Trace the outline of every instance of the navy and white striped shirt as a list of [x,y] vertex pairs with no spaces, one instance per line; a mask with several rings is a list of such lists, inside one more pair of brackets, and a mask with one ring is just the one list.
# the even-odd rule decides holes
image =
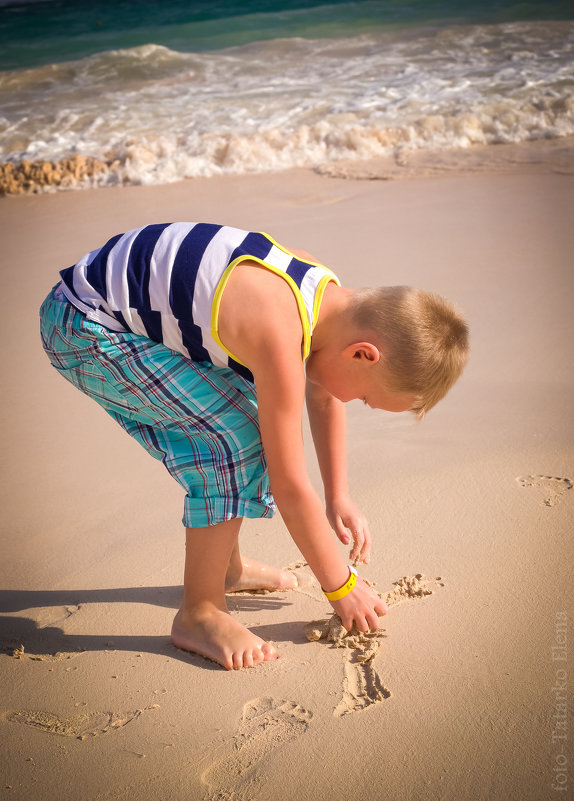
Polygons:
[[74,265],[62,271],[62,289],[68,300],[89,318],[115,331],[129,331],[161,343],[195,361],[206,361],[221,367],[230,367],[252,382],[254,376],[223,346],[218,333],[218,313],[221,296],[232,269],[243,260],[254,260],[284,278],[292,288],[298,304],[303,329],[303,360],[309,356],[312,332],[317,319],[324,290],[329,281],[339,282],[335,275],[323,265],[299,259],[264,233],[249,232],[231,227],[202,223],[166,223],[150,225],[112,237],[102,248],[90,252]]

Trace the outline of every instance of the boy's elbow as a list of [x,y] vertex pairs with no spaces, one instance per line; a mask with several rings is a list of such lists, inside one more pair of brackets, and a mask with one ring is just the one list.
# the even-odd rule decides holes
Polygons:
[[272,490],[274,498],[283,518],[301,507],[319,498],[316,493],[307,477],[301,478],[282,479],[280,482],[272,482]]

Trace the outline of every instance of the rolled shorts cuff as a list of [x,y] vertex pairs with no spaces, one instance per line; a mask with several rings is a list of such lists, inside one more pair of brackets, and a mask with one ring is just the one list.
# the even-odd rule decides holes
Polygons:
[[267,502],[261,501],[235,499],[232,504],[229,498],[192,498],[186,496],[184,502],[184,514],[182,520],[183,525],[188,528],[196,528],[216,525],[235,518],[269,518],[273,516],[276,510],[276,506],[271,496]]

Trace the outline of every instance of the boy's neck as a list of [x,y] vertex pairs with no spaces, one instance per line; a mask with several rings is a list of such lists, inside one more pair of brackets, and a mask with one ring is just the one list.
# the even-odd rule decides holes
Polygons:
[[338,286],[334,282],[330,282],[326,288],[322,299],[317,321],[313,330],[312,351],[320,349],[340,336],[343,328],[347,327],[343,323],[347,315],[349,305],[354,294],[354,290]]

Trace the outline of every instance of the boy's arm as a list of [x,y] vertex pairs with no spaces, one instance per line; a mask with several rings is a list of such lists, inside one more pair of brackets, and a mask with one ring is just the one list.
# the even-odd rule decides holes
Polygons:
[[341,542],[348,544],[350,540],[348,531],[352,533],[353,545],[350,555],[350,561],[368,563],[370,555],[371,537],[366,518],[349,497],[347,474],[346,431],[346,414],[344,404],[321,387],[307,381],[306,388],[307,407],[311,429],[324,485],[327,517]]
[[304,401],[305,377],[299,354],[298,362],[283,348],[274,348],[270,343],[261,349],[270,353],[261,355],[261,365],[251,364],[257,390],[258,414],[272,492],[289,531],[323,588],[329,591],[343,585],[348,576],[347,564],[338,550],[327,522],[320,499],[311,484],[306,468],[301,424]]
[[[306,470],[301,426],[305,381],[299,353],[299,365],[294,359],[278,360],[276,350],[265,365],[255,369],[260,426],[269,472],[271,489],[289,532],[324,590],[332,591],[342,586],[349,576],[348,566],[337,547],[318,495],[313,489]],[[331,604],[348,631],[355,624],[359,631],[375,630],[379,626],[378,616],[386,613],[386,606],[379,597],[362,579],[358,579],[352,592]]]
[[[307,473],[303,447],[302,420],[305,396],[305,374],[301,352],[301,323],[292,292],[286,284],[268,271],[249,265],[239,265],[235,270],[225,291],[220,310],[220,336],[241,362],[247,365],[253,374],[256,385],[259,421],[272,491],[287,528],[324,590],[333,591],[346,583],[349,573],[347,563],[340,552],[324,512],[322,502],[312,486]],[[346,628],[351,629],[354,622],[360,631],[378,628],[378,614],[385,614],[386,606],[376,593],[359,578],[353,590],[340,600],[330,602]]]
[[[307,382],[306,389],[307,408],[314,442],[324,486],[327,518],[342,543],[348,544],[350,540],[348,530],[353,536],[353,547],[350,553],[350,561],[368,563],[370,557],[371,539],[368,523],[364,515],[355,505],[349,497],[347,477],[346,432],[346,416],[344,404],[317,385]],[[321,263],[319,259],[305,251],[291,249],[292,253],[302,259],[313,262]]]

